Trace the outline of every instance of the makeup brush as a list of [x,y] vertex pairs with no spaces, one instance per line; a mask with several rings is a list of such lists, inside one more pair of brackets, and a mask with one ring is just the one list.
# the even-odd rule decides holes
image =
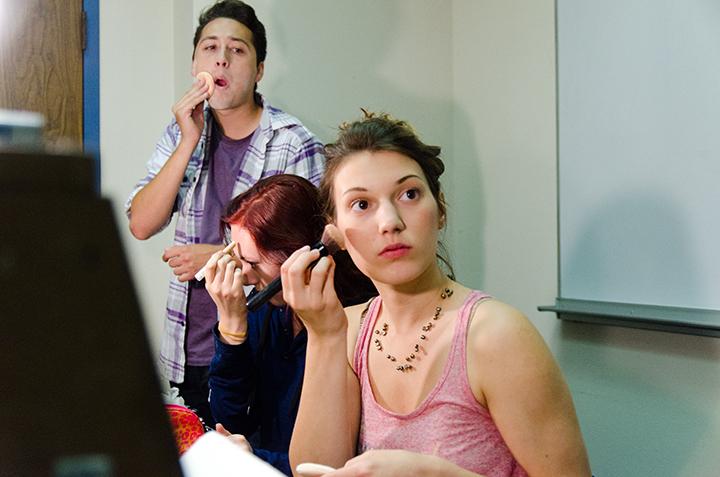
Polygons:
[[[207,263],[196,273],[194,278],[198,281],[200,281],[204,279],[207,265]],[[231,241],[222,251],[222,255],[229,254],[233,255],[232,254],[231,252],[234,247],[237,243],[235,241]]]
[[[320,257],[309,265],[308,269],[313,268],[320,258],[325,256],[332,255],[345,247],[339,229],[330,224],[325,227],[320,241],[312,245],[311,249],[317,249],[320,253]],[[255,311],[281,290],[282,286],[281,277],[277,277],[267,286],[255,294],[251,296],[246,305],[249,311]]]

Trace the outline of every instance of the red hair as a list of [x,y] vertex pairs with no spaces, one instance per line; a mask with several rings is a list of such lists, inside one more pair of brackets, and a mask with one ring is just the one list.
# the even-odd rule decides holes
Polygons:
[[[319,200],[319,191],[314,185],[304,178],[294,175],[280,174],[261,179],[250,189],[231,200],[221,221],[222,235],[227,236],[231,224],[246,229],[253,239],[262,258],[272,263],[281,264],[296,250],[306,245],[312,245],[321,239],[325,224],[325,220]],[[362,303],[378,293],[369,279],[358,270],[346,251],[339,251],[333,255],[337,266],[334,281],[335,289],[342,304],[346,306]]]
[[281,174],[261,179],[250,189],[231,200],[220,223],[225,233],[232,224],[246,229],[255,242],[261,257],[273,263],[280,264],[296,250],[307,244],[313,244],[320,239],[325,224],[319,203],[318,190],[313,184],[300,176]]

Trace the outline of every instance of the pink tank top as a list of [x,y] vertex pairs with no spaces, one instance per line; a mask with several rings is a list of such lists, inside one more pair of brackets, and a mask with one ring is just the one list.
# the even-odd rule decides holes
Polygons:
[[468,381],[466,361],[466,343],[469,318],[476,302],[490,296],[474,290],[466,299],[458,315],[448,359],[438,382],[418,408],[408,414],[402,415],[387,410],[376,402],[370,383],[367,368],[372,330],[381,306],[380,297],[373,300],[361,328],[354,356],[354,364],[360,380],[361,390],[361,418],[359,440],[359,453],[372,449],[403,449],[425,454],[433,454],[446,459],[465,469],[490,477],[526,477],[527,473],[514,458],[499,432],[487,409],[476,401]]

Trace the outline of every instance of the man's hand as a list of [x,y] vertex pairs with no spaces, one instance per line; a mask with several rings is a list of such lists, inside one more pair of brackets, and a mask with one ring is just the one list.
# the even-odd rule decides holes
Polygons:
[[179,126],[181,131],[181,140],[196,145],[200,138],[204,126],[203,109],[204,102],[209,96],[209,84],[201,79],[195,81],[192,86],[180,100],[173,106],[172,111]]
[[201,244],[194,244],[190,245],[173,246],[166,249],[162,258],[172,269],[178,280],[182,282],[191,280],[194,276],[208,261],[212,254],[222,249],[223,245]]
[[[175,149],[154,178],[139,191],[132,200],[129,226],[132,234],[139,239],[144,240],[154,235],[168,222],[173,213],[173,207],[187,168],[193,152],[198,145],[204,125],[203,108],[204,101],[209,95],[208,83],[197,79],[192,86],[178,102],[173,106],[172,110],[181,132],[180,140]],[[184,276],[180,279],[185,281],[191,278]],[[171,264],[174,269],[177,267]]]

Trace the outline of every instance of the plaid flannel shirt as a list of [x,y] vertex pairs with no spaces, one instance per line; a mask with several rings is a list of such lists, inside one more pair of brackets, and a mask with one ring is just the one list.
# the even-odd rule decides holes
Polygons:
[[[315,136],[294,117],[272,106],[263,97],[263,110],[259,126],[255,132],[247,149],[244,167],[236,177],[233,192],[234,196],[247,190],[261,178],[282,173],[295,174],[306,178],[317,186],[324,171],[325,160],[322,154],[322,145]],[[173,245],[199,244],[199,225],[202,219],[208,179],[207,147],[213,119],[210,109],[205,109],[205,126],[200,140],[190,159],[173,207],[177,218]],[[160,371],[168,380],[179,383],[184,381],[186,317],[188,294],[188,283],[178,281],[174,275],[170,280],[164,330],[159,359]],[[126,213],[129,217],[132,198],[153,179],[177,147],[180,139],[180,128],[174,119],[166,129],[156,146],[155,151],[147,165],[147,175],[137,183],[125,204]],[[167,227],[173,218],[171,214],[163,228]]]

